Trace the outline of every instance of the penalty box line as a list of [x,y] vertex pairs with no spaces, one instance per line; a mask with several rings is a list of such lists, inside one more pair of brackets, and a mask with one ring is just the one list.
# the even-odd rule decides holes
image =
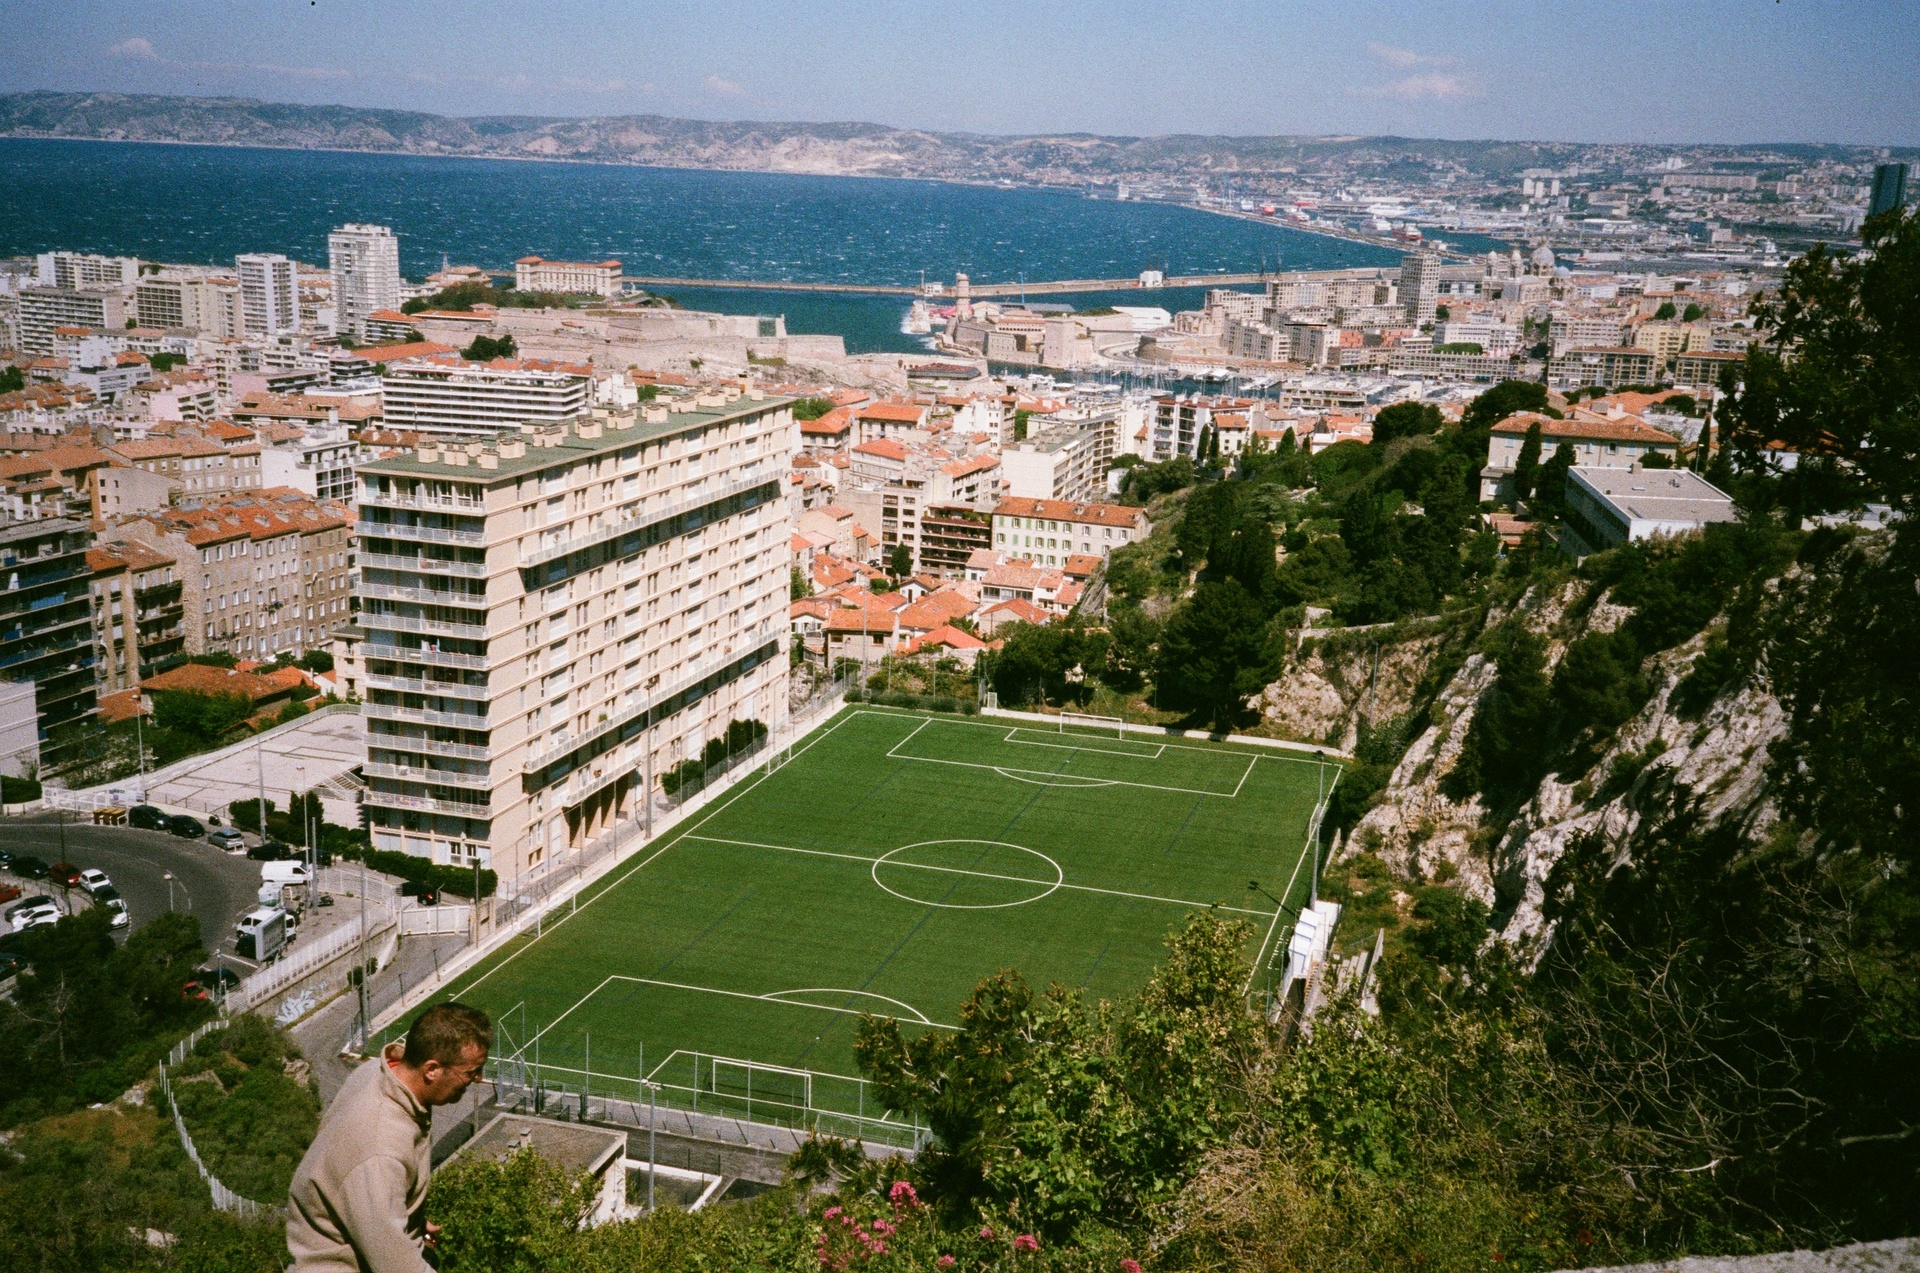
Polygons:
[[[1199,746],[1189,742],[1167,742],[1159,745],[1169,750],[1189,751],[1213,755],[1251,756],[1253,760],[1284,764],[1341,766],[1344,761],[1325,755],[1301,756],[1239,750],[1246,744],[1215,744],[1211,746]],[[938,723],[959,727],[970,727],[998,730],[1002,727],[997,721],[941,717],[927,717],[923,723]],[[887,709],[876,707],[859,707],[852,714],[898,719],[915,715],[911,709]],[[1029,725],[1023,727],[1032,729],[1037,727]]]
[[1247,770],[1241,775],[1232,792],[1220,792],[1057,771],[1033,770],[1015,766],[997,765],[940,758],[908,755],[896,755],[890,750],[887,758],[922,763],[935,763],[986,770],[1003,776],[1028,775],[1035,779],[1049,780],[1045,785],[1059,785],[1069,787],[1094,787],[1119,785],[1174,794],[1183,794],[1213,798],[1235,799],[1259,757],[1250,758]]
[[1143,742],[1138,745],[1154,749],[1151,754],[1127,752],[1098,747],[1087,747],[1029,739],[1015,738],[1015,734],[1026,732],[1037,733],[1041,731],[1020,727],[1014,727],[1008,731],[1003,741],[1010,744],[1046,747],[1077,752],[1082,751],[1098,754],[1112,755],[1136,759],[1159,760],[1166,749],[1166,744]]
[[1056,883],[1027,877],[909,862],[894,858],[877,858],[856,854],[690,834],[687,839],[858,862],[871,867],[883,861],[889,866],[990,879],[1060,889],[1119,897],[1193,909],[1214,909],[1264,917],[1268,912],[1216,903],[1208,903],[1070,883],[1063,881]]

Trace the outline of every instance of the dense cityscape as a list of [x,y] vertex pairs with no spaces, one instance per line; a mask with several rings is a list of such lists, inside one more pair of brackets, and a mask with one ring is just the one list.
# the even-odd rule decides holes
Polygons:
[[[443,114],[39,90],[0,95],[0,135],[32,145],[214,146],[751,171],[1016,189],[1354,245],[1368,263],[1293,269],[1279,247],[1236,272],[1144,257],[1122,278],[1029,264],[1012,279],[929,260],[920,278],[837,283],[571,251],[564,231],[484,257],[351,212],[302,260],[289,230],[218,261],[150,259],[139,242],[37,242],[0,261],[0,928],[0,1235],[26,1268],[419,1269],[689,1269],[1581,1268],[1709,1256],[1715,1273],[1756,1273],[1795,1248],[1807,1268],[1918,1268],[1913,895],[1914,349],[1920,231],[1909,149],[1860,145],[1433,142],[1397,138],[1012,136],[852,126]],[[398,1074],[411,1159],[390,1198],[331,1182],[346,1109]],[[883,308],[899,347],[878,349],[794,312],[819,294]],[[421,1039],[457,1008],[465,1031],[419,1087]],[[376,1240],[334,1198],[400,1211]]]

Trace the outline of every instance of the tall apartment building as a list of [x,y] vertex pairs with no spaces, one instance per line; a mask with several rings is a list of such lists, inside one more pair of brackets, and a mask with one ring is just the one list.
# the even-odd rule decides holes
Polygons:
[[286,256],[275,254],[246,254],[236,258],[243,327],[246,335],[272,335],[295,332],[299,330],[299,312],[294,263]]
[[241,287],[236,279],[161,275],[142,278],[135,287],[135,304],[137,320],[142,327],[162,329],[187,329],[218,338],[238,338],[246,333]]
[[1398,298],[1404,307],[1407,320],[1417,327],[1433,322],[1436,314],[1441,263],[1438,254],[1430,251],[1419,251],[1403,255],[1398,284]]
[[526,256],[515,261],[515,286],[519,291],[598,295],[609,298],[619,296],[621,289],[622,262],[611,259],[599,262],[571,262],[549,261],[537,256]]
[[442,435],[479,435],[513,428],[563,424],[587,411],[592,385],[591,366],[536,360],[497,360],[493,363],[471,363],[448,355],[390,364],[383,380],[384,425],[390,429]]
[[365,320],[377,311],[398,309],[402,301],[397,238],[389,227],[366,224],[347,224],[330,233],[328,242],[334,313],[334,331],[365,339]]
[[122,289],[134,286],[139,278],[139,260],[131,257],[115,257],[58,251],[39,254],[36,261],[36,278],[42,286],[68,288],[103,287]]
[[51,736],[63,726],[89,724],[96,714],[95,653],[92,629],[92,577],[87,551],[93,536],[84,521],[52,518],[0,525],[0,679],[36,685],[38,733],[44,760],[55,765],[65,758]]
[[509,881],[528,869],[555,866],[616,822],[635,818],[662,773],[742,718],[777,727],[787,715],[787,611],[790,523],[780,484],[795,442],[790,399],[760,399],[756,393],[645,406],[462,444],[435,444],[360,468],[358,648],[366,686],[368,808],[376,846],[461,864],[479,860]]
[[129,314],[125,294],[120,289],[91,287],[28,286],[20,289],[18,326],[20,347],[23,353],[42,357],[54,355],[55,330],[62,327],[82,327],[111,331],[123,331]]
[[1867,212],[1869,218],[1887,212],[1901,209],[1905,203],[1909,169],[1906,163],[1884,163],[1875,166],[1871,187]]
[[1068,420],[1053,424],[1003,452],[1001,458],[1007,495],[1070,501],[1092,501],[1105,493],[1107,474],[1119,445],[1118,411],[1108,411],[1089,419]]

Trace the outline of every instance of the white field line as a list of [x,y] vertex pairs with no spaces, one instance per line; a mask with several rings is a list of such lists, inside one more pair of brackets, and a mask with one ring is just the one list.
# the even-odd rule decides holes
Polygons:
[[[925,763],[936,763],[987,770],[1011,777],[1018,775],[1031,775],[1034,780],[1050,780],[1042,785],[1079,786],[1106,786],[1119,785],[1171,793],[1231,799],[1235,793],[1225,793],[1112,778],[1096,778],[1090,775],[1068,774],[929,757],[907,756],[893,756],[889,758]],[[1063,779],[1080,781],[1055,781]]]
[[928,717],[904,738],[900,739],[887,753],[887,758],[898,758],[894,755],[900,747],[904,746],[928,725],[933,723],[933,717]]
[[[687,1049],[675,1049],[646,1075],[648,1083],[655,1081],[653,1076],[658,1074],[680,1056],[687,1056],[751,1066],[761,1066],[761,1063],[704,1052],[697,1052]],[[815,1071],[768,1065],[763,1068],[793,1073],[804,1073],[816,1078],[826,1078],[865,1086],[869,1080],[827,1071]],[[867,1118],[873,1121],[888,1121],[869,1114]],[[609,1077],[626,1077],[614,1075]]]
[[[1328,806],[1342,771],[1336,767],[1334,780],[1311,815],[1305,843],[1286,886],[1278,896],[1284,901],[1290,895],[1301,868],[1306,862],[1317,835],[1319,826],[1325,810]],[[1261,945],[1258,955],[1243,992],[1250,990],[1253,981],[1258,975],[1268,957],[1267,949],[1274,936],[1280,917],[1284,912],[1282,908],[1276,908],[1268,932]]]
[[[606,895],[633,873],[645,867],[766,779],[768,775],[763,771],[750,780],[740,784],[738,789],[724,801],[717,804],[688,828],[674,832],[657,849],[612,878],[602,877],[605,882],[601,890],[565,914],[556,917],[543,927],[557,929],[567,920]],[[496,972],[535,946],[545,936],[544,929],[541,933],[460,989],[459,993],[469,993]],[[856,711],[844,716],[792,754],[796,758],[843,724],[861,713]]]
[[[1254,758],[1274,762],[1316,765],[1327,762],[1328,757],[1344,761],[1351,757],[1333,750],[1315,748],[1308,744],[1283,744],[1288,747],[1299,747],[1316,754],[1303,756],[1257,753]],[[1201,746],[1190,743],[1164,743],[1168,749],[1202,752],[1213,755],[1227,754],[1240,755],[1251,754],[1239,749],[1254,744],[1225,742]],[[980,720],[940,716],[930,718],[954,726],[1000,729],[1001,725],[992,720]],[[1056,721],[1056,717],[1035,716],[996,709],[995,714],[998,720],[1019,719],[1047,722]],[[866,706],[855,709],[857,713],[906,716],[915,715],[908,709],[888,709]],[[1143,731],[1164,737],[1164,731],[1141,726],[1125,725],[1129,732]]]
[[1097,747],[1084,747],[1071,744],[1016,738],[1012,735],[1024,732],[1041,732],[1021,727],[1016,727],[1008,731],[1004,741],[1014,745],[1027,745],[1111,755],[1137,759],[1158,760],[1164,752],[1166,744],[1141,743],[1140,746],[1154,748],[1153,753],[1129,752]]
[[1232,794],[1232,799],[1237,797],[1247,778],[1252,772],[1260,757],[1251,757],[1246,771],[1242,775]]
[[[909,1009],[913,1016],[895,1016],[891,1014],[870,1014],[860,1010],[786,999],[780,996],[808,992],[791,990],[758,994],[617,974],[607,978],[593,993],[598,993],[608,982],[619,981],[756,1001],[855,1016],[876,1015],[910,1024],[919,1024],[956,1031],[961,1027],[933,1021],[911,1005],[882,995],[867,995]],[[868,992],[836,990],[832,993],[863,994]]]
[[[1113,896],[1196,909],[1217,909],[1252,915],[1266,915],[1263,911],[1063,882],[1057,884],[1032,878],[902,861],[886,857],[885,865],[956,875],[960,875]],[[689,834],[690,839],[865,863],[871,867],[884,859],[855,854]]]

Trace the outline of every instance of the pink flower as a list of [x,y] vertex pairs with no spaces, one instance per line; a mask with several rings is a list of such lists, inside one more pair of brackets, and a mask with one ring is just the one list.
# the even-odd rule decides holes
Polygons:
[[942,1254],[936,1261],[936,1267],[941,1270],[947,1270],[952,1268],[956,1262],[952,1255]]
[[909,1207],[918,1205],[917,1193],[909,1182],[903,1180],[894,1182],[889,1192],[889,1197],[892,1203],[897,1207],[905,1206]]
[[1123,1258],[1120,1262],[1121,1273],[1142,1273],[1141,1266],[1138,1261],[1128,1258]]
[[874,1255],[882,1255],[886,1253],[887,1249],[886,1244],[882,1241],[877,1241],[872,1244],[871,1250]]
[[891,1235],[896,1232],[895,1227],[883,1219],[877,1219],[872,1222],[872,1228],[875,1233],[886,1235]]
[[1037,1251],[1039,1247],[1039,1243],[1033,1235],[1027,1234],[1019,1234],[1012,1243],[1014,1251],[1030,1252]]
[[842,1214],[842,1208],[838,1206],[834,1206],[827,1209],[823,1214],[823,1218],[828,1219],[833,1219]]
[[979,1236],[982,1241],[992,1241],[995,1236],[994,1230],[989,1227],[982,1227],[979,1231]]

